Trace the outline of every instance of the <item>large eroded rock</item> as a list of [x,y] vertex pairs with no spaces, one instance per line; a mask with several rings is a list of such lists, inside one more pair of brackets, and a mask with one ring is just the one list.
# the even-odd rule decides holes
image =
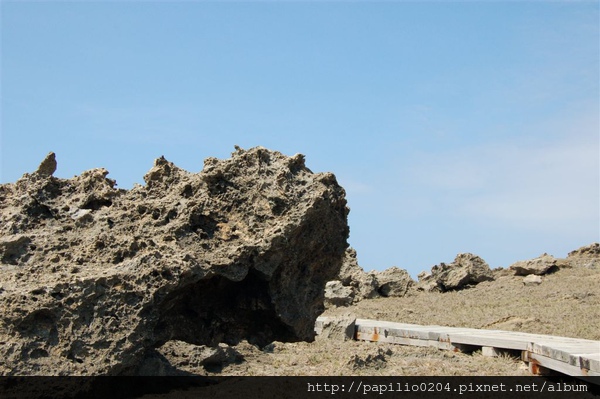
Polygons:
[[476,255],[469,253],[463,253],[457,255],[454,261],[449,264],[442,263],[439,265],[433,266],[430,273],[425,272],[419,273],[419,282],[417,289],[428,291],[447,291],[460,289],[486,281],[490,281],[494,279],[493,273],[488,265],[483,259]]
[[145,177],[146,185],[127,190],[117,189],[105,169],[93,169],[71,179],[54,178],[55,156],[51,153],[34,173],[25,175],[15,183],[0,185],[0,359],[0,375],[51,374],[75,375],[132,374],[146,354],[172,340],[217,347],[219,343],[234,345],[243,340],[262,346],[272,341],[312,340],[314,321],[323,308],[324,285],[338,274],[343,260],[348,232],[345,193],[331,173],[312,173],[305,165],[302,154],[290,157],[259,147],[245,151],[237,147],[230,160],[206,159],[203,172],[191,174],[160,157]]

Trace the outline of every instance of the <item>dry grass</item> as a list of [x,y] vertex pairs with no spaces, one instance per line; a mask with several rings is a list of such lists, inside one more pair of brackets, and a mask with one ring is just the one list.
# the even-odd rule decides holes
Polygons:
[[[507,275],[505,271],[497,272],[496,281],[482,283],[472,288],[454,292],[440,293],[415,292],[404,298],[388,298],[363,301],[357,304],[352,310],[358,317],[427,325],[436,325],[503,330],[600,340],[600,270],[594,269],[577,268],[575,269],[562,269],[552,274],[544,276],[544,282],[538,286],[523,286],[522,277]],[[336,314],[341,309],[334,309],[327,314]]]
[[[530,287],[523,286],[522,277],[509,276],[506,271],[498,271],[495,281],[483,283],[473,288],[456,292],[440,293],[413,292],[405,298],[386,298],[363,301],[349,308],[330,309],[324,315],[352,312],[358,317],[409,323],[506,330],[600,340],[600,270],[576,268],[561,270],[545,277],[542,285]],[[503,376],[528,375],[527,366],[519,359],[506,354],[497,358],[483,357],[479,351],[472,354],[454,353],[437,349],[355,341],[341,342],[319,339],[312,343],[274,343],[270,349],[262,351],[247,344],[240,348],[246,360],[206,374],[215,375],[303,375],[321,376],[366,375],[370,376],[473,375]]]
[[230,375],[247,376],[270,375],[303,376],[405,376],[438,375],[450,376],[459,375],[528,375],[527,369],[521,361],[514,357],[502,356],[495,358],[483,357],[479,351],[472,354],[455,353],[428,347],[414,347],[377,343],[352,341],[340,342],[329,340],[318,340],[312,343],[274,343],[273,352],[261,351],[257,348],[250,351],[246,347],[243,351],[246,361],[228,366],[218,372],[206,373],[210,375]]

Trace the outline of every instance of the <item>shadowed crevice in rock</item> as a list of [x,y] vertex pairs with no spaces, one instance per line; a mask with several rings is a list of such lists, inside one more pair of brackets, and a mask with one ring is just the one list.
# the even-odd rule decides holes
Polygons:
[[250,272],[242,281],[236,282],[221,276],[217,276],[203,280],[171,293],[164,299],[158,309],[159,318],[154,331],[157,347],[171,340],[178,340],[197,345],[215,346],[219,343],[225,343],[229,345],[236,345],[244,338],[251,343],[263,346],[277,339],[289,341],[298,339],[289,327],[279,320],[269,294],[268,282],[260,278],[256,272]]

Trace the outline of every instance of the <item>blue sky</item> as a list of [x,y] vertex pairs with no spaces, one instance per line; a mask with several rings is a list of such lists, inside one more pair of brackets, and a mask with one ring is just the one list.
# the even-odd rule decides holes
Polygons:
[[251,2],[156,1],[100,2],[31,2],[1,1],[1,183],[11,182],[34,169],[49,151],[57,152],[59,177],[71,177],[93,167],[105,167],[121,188],[131,188],[151,168],[154,159],[162,155],[187,171],[200,172],[205,157],[228,158],[235,144],[245,148],[259,145],[291,155],[302,152],[313,172],[332,171],[346,190],[350,211],[350,244],[356,248],[362,268],[381,270],[394,265],[408,270],[413,276],[441,262],[451,262],[459,252],[473,252],[497,268],[547,252],[561,258],[569,251],[600,240],[600,107],[599,6],[597,1],[559,2],[365,2],[361,1]]

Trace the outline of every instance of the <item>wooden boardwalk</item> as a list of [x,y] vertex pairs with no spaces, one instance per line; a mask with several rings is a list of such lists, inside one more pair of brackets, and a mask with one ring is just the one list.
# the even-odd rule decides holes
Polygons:
[[[356,319],[354,339],[377,342],[383,342],[416,346],[429,346],[452,351],[470,352],[480,349],[485,356],[494,356],[507,351],[520,353],[522,359],[529,364],[530,371],[534,374],[541,374],[550,370],[577,377],[600,376],[600,341],[507,331],[435,326],[428,326],[363,319]],[[319,333],[329,318],[318,317],[315,330]]]

